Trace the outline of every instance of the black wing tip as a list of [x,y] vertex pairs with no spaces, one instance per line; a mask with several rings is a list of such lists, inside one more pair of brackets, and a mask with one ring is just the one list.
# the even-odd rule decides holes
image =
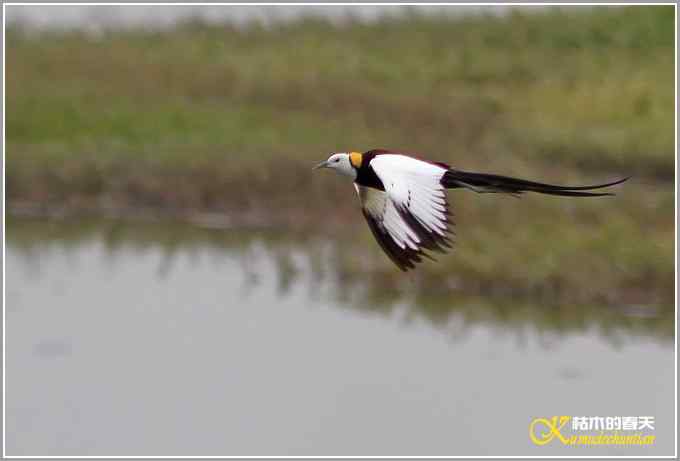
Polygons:
[[391,235],[382,231],[380,227],[371,215],[362,208],[363,213],[374,237],[384,252],[388,257],[401,271],[406,272],[416,267],[416,263],[422,262],[421,255],[423,251],[414,249],[407,247],[403,248],[395,242]]

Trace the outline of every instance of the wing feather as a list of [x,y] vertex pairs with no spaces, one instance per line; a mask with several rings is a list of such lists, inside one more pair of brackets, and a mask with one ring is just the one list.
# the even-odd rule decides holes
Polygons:
[[390,259],[401,269],[405,271],[412,268],[425,257],[432,259],[424,250],[445,252],[452,247],[453,243],[449,237],[452,233],[449,227],[452,223],[449,219],[451,215],[441,179],[447,170],[442,166],[421,161],[407,156],[395,154],[379,155],[372,159],[370,165],[385,187],[384,191],[372,188],[355,185],[362,204],[363,213],[376,239]]
[[355,185],[362,204],[362,212],[375,238],[383,250],[394,263],[403,271],[414,268],[416,263],[421,262],[422,252],[419,248],[419,239],[417,233],[404,222],[400,214],[384,191]]

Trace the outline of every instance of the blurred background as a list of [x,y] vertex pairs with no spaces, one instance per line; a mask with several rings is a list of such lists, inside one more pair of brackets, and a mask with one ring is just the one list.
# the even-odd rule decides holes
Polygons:
[[[7,455],[670,455],[674,446],[674,7],[418,7],[357,5],[340,7],[8,6],[6,37],[6,433]],[[459,191],[449,193],[457,225],[455,251],[404,275],[382,253],[363,220],[352,186],[343,178],[310,170],[331,151],[368,150],[376,147],[408,151],[467,170],[489,172],[560,184],[590,184],[632,175],[613,197],[581,200],[528,195],[521,199]],[[526,435],[531,419],[559,414],[603,416],[654,415],[656,444],[650,447],[535,447]]]

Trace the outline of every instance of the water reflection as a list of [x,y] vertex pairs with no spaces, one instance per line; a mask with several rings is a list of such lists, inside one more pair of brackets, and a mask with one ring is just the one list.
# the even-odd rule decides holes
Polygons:
[[178,223],[87,220],[70,221],[30,219],[12,219],[8,224],[8,244],[39,274],[39,259],[47,249],[62,248],[66,253],[75,252],[85,242],[100,242],[106,250],[104,261],[112,270],[120,270],[125,264],[124,249],[140,255],[151,252],[162,255],[153,273],[161,279],[168,276],[179,258],[183,256],[196,263],[202,256],[218,264],[236,260],[242,268],[240,293],[247,296],[262,281],[263,261],[273,264],[278,295],[284,296],[297,286],[304,287],[310,300],[317,301],[327,297],[346,307],[379,313],[388,316],[401,308],[405,323],[412,319],[425,319],[433,326],[449,331],[453,338],[463,335],[467,326],[478,324],[491,325],[520,334],[526,328],[535,329],[547,338],[551,335],[596,329],[614,343],[620,343],[631,333],[649,336],[664,341],[673,341],[673,306],[636,305],[604,306],[554,303],[550,300],[532,302],[512,296],[473,296],[461,294],[452,287],[443,286],[438,290],[425,286],[415,277],[402,276],[403,285],[395,289],[393,280],[385,280],[385,274],[353,273],[346,271],[342,261],[347,242],[333,243],[322,240],[306,240],[304,236],[289,235],[276,229],[212,229]]
[[588,447],[588,455],[669,455],[674,447],[674,344],[655,320],[604,309],[494,305],[478,299],[450,299],[417,292],[416,281],[397,292],[381,293],[381,280],[347,278],[336,268],[343,249],[263,230],[209,231],[165,223],[73,222],[12,220],[8,227],[6,315],[6,450],[9,455],[394,455],[575,455],[574,449],[556,444],[540,447],[531,444],[526,430],[532,418],[554,415],[654,415],[658,444],[646,447]]

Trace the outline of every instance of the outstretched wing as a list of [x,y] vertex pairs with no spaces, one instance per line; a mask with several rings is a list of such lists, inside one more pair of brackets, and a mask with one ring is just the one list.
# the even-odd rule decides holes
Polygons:
[[424,250],[444,252],[453,245],[449,237],[450,215],[444,189],[440,182],[446,168],[401,155],[380,155],[371,160],[370,165],[383,184],[386,191],[357,186],[357,191],[361,200],[364,215],[376,239],[387,254],[399,268],[405,271],[412,268],[425,257],[431,258]]
[[386,193],[377,189],[355,185],[362,205],[362,212],[375,238],[389,258],[403,271],[414,268],[416,263],[421,261],[422,251],[419,246],[418,236],[404,220]]

